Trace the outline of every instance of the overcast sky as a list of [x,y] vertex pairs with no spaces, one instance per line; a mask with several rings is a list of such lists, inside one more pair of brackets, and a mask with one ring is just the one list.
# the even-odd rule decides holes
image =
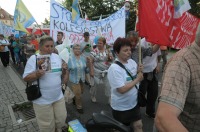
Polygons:
[[[25,5],[32,15],[34,17],[38,23],[39,24],[41,24],[42,21],[43,23],[45,18],[49,18],[50,14],[50,3],[49,1],[51,0],[22,0]],[[14,15],[14,13],[16,2],[18,0],[0,0],[0,7],[2,8],[12,15]],[[55,0],[58,1],[63,1],[61,0]]]

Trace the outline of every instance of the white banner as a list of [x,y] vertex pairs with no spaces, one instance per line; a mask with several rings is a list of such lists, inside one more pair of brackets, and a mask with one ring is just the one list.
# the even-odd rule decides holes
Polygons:
[[95,21],[91,21],[83,19],[79,19],[76,24],[72,22],[72,17],[71,12],[67,10],[62,6],[58,3],[53,0],[51,0],[50,13],[50,34],[54,39],[56,42],[57,31],[61,31],[66,35],[64,36],[68,36],[72,43],[72,44],[76,43],[80,43],[84,40],[83,35],[84,32],[87,31],[90,33],[90,40],[93,41],[96,35],[97,37],[98,35],[98,30],[100,30],[102,35],[106,38],[108,44],[112,43],[119,37],[125,37],[125,9],[124,7],[120,9],[120,10],[108,17],[99,21],[100,20]]
[[188,0],[174,0],[174,8],[175,10],[174,14],[174,18],[180,18],[184,12],[188,11],[190,8],[191,10],[191,8],[190,4]]
[[9,35],[18,33],[20,32],[16,32],[13,27],[5,25],[4,23],[0,21],[0,34],[2,34],[6,37],[11,36]]

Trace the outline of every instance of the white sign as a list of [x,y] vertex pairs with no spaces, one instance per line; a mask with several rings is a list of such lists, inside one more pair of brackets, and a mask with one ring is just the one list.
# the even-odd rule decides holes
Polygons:
[[2,34],[6,37],[10,36],[12,34],[19,34],[19,32],[14,30],[14,28],[10,26],[5,25],[4,23],[0,21],[0,34]]
[[67,10],[62,6],[58,3],[53,0],[51,1],[50,14],[50,34],[54,39],[56,42],[57,31],[61,31],[71,40],[72,44],[77,43],[81,43],[83,40],[83,33],[87,30],[90,34],[90,39],[93,41],[95,37],[98,33],[99,28],[101,32],[101,33],[106,39],[108,44],[112,43],[119,37],[125,37],[125,7],[121,8],[120,10],[108,17],[99,21],[100,20],[95,21],[91,21],[83,19],[80,18],[77,22],[78,23],[73,23],[72,20],[72,16],[71,12]]

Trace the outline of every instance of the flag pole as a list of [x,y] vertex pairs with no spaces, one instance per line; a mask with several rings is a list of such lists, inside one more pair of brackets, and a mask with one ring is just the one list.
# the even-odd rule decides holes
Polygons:
[[[87,22],[86,18],[84,18],[85,20],[85,28],[86,30],[84,31],[88,31],[87,28],[86,22]],[[85,11],[85,15],[86,17],[86,13]],[[80,7],[79,6],[79,8],[80,8]]]
[[84,18],[82,12],[79,2],[78,3],[78,4],[80,11],[82,18]]
[[139,65],[142,64],[141,51],[141,37],[139,37],[139,49],[138,47],[139,53]]
[[[141,51],[141,37],[139,37],[139,44],[138,47],[139,53],[138,51],[139,57],[139,65],[142,64]],[[136,20],[138,16],[138,20],[139,22],[138,10],[136,8]],[[136,27],[137,23],[135,23],[135,30],[136,32]],[[139,32],[138,31],[138,36],[139,36]]]
[[38,28],[39,26],[39,29],[43,32],[41,33],[45,35],[44,31],[43,31],[37,22],[35,21]]
[[137,22],[138,16],[138,12],[139,11],[135,10],[136,11],[136,15],[135,28],[135,32],[136,30]]

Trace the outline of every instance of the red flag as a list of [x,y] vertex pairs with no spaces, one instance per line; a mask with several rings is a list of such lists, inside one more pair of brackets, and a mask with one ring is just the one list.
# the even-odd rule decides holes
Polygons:
[[174,18],[174,11],[175,13],[174,7],[173,0],[151,0],[151,2],[147,2],[146,0],[139,0],[139,34],[141,37],[145,37],[147,41],[153,43],[161,45],[163,45],[179,49],[186,47],[191,44],[194,40],[195,38],[195,34],[199,23],[199,19],[187,12],[183,13],[181,17],[177,18]]
[[195,40],[196,32],[198,26],[200,21],[199,19],[187,12],[186,12],[178,19],[174,19],[174,22],[172,28],[170,30],[170,35],[171,47],[178,49],[181,49],[188,46],[189,45]]
[[139,0],[139,36],[144,37],[145,37],[148,42],[150,42],[161,45],[169,46],[170,44],[169,34],[170,34],[169,30],[170,30],[172,25],[173,19],[173,15],[174,11],[173,2],[172,0],[152,0],[149,2],[146,1],[148,0]]

